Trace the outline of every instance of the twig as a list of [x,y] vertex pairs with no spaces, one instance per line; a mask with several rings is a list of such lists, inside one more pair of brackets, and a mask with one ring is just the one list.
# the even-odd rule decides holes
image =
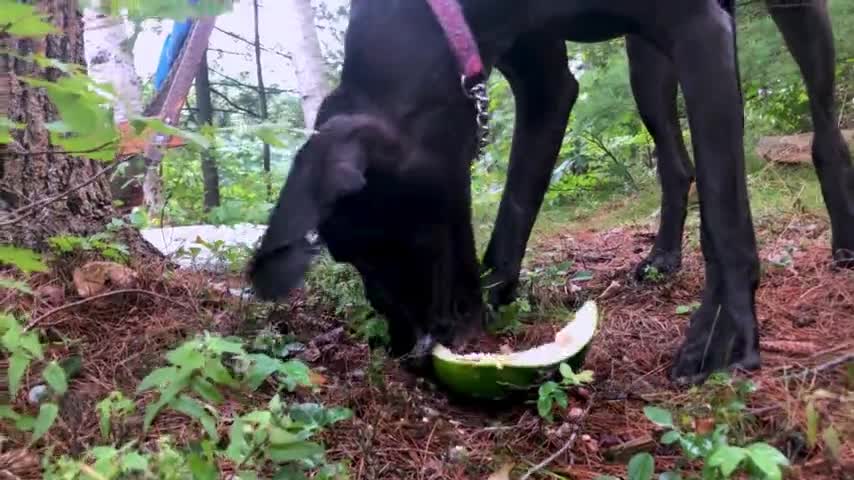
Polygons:
[[568,450],[573,447],[579,431],[594,402],[595,395],[591,395],[587,403],[587,405],[583,413],[576,423],[576,428],[567,441],[560,449],[538,464],[530,468],[519,480],[527,480],[534,474],[546,467]]
[[805,378],[811,374],[815,376],[823,372],[844,364],[854,361],[854,352],[848,352],[839,356],[817,366],[813,368],[807,368],[798,373],[785,376],[784,379],[786,380],[798,377],[801,378]]
[[114,146],[118,141],[114,139],[96,147],[83,150],[53,150],[31,151],[9,153],[10,155],[17,156],[24,156],[47,155],[51,154],[58,155],[70,155],[77,156],[100,152],[105,150],[109,147]]
[[184,307],[185,305],[171,298],[148,290],[138,289],[121,289],[107,292],[89,297],[57,307],[33,319],[24,327],[24,331],[30,330],[45,319],[62,311],[80,306],[89,302],[105,298],[112,296],[130,293],[135,293],[149,295],[174,304]]

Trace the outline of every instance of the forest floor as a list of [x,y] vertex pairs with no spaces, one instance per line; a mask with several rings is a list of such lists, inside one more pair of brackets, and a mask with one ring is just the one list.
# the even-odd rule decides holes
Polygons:
[[[48,357],[82,356],[83,366],[62,403],[60,424],[47,437],[59,452],[78,452],[98,443],[98,420],[94,404],[115,389],[131,396],[142,377],[162,363],[163,353],[182,339],[201,331],[244,333],[246,325],[268,320],[309,347],[299,355],[317,373],[318,388],[298,390],[300,400],[352,408],[355,416],[323,434],[331,459],[348,459],[352,479],[485,479],[504,465],[513,464],[513,479],[550,457],[550,461],[528,478],[592,479],[603,473],[625,477],[628,458],[619,448],[635,444],[655,455],[657,471],[674,466],[681,457],[675,449],[659,444],[660,431],[644,417],[643,407],[653,405],[701,415],[702,406],[732,399],[732,384],[724,382],[695,389],[677,388],[667,380],[667,370],[695,302],[699,301],[703,280],[702,259],[692,219],[687,229],[683,267],[673,278],[654,284],[638,284],[630,278],[634,266],[650,248],[654,232],[650,224],[549,229],[532,243],[527,272],[536,280],[529,292],[534,311],[504,340],[555,330],[585,299],[597,299],[604,316],[584,366],[595,373],[594,383],[570,396],[570,407],[551,424],[538,417],[534,392],[530,402],[511,405],[465,404],[453,401],[428,380],[416,378],[351,335],[348,327],[336,316],[308,305],[298,292],[288,304],[271,310],[230,295],[227,281],[149,261],[135,261],[132,288],[109,287],[104,294],[81,300],[75,291],[72,270],[88,260],[82,258],[30,279],[36,295],[7,295],[0,304],[27,313],[53,340]],[[764,438],[793,460],[792,478],[810,479],[852,478],[854,471],[854,374],[846,364],[833,365],[854,352],[854,272],[831,268],[828,223],[823,217],[801,213],[758,217],[756,222],[763,268],[756,306],[761,328],[762,370],[745,375],[757,386],[732,428],[745,438]],[[38,478],[40,450],[27,450],[20,437],[0,426],[0,474],[11,471],[15,478]],[[199,427],[176,412],[162,413],[151,432],[140,438],[140,419],[129,422],[121,438],[152,441],[165,433],[182,440],[199,435]],[[805,447],[806,407],[812,397],[823,427],[832,425],[844,442],[834,460],[825,446]],[[32,410],[23,395],[15,400],[20,410]],[[592,277],[584,282],[570,280],[582,270]],[[136,396],[139,407],[152,400],[150,395]],[[26,378],[24,392],[38,380]],[[262,393],[248,403],[265,401]]]

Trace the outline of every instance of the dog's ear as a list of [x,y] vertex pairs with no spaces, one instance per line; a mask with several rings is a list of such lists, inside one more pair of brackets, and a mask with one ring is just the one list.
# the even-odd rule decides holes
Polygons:
[[300,282],[317,250],[306,237],[326,219],[339,199],[357,193],[367,184],[365,173],[370,168],[384,169],[393,168],[401,150],[400,140],[392,127],[375,117],[367,115],[338,115],[327,120],[298,152],[277,203],[271,214],[268,227],[249,266],[249,278],[258,297],[269,300],[283,297]]

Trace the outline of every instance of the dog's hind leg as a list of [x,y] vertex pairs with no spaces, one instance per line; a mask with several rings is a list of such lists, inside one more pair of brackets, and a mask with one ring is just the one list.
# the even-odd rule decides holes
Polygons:
[[821,185],[823,196],[832,224],[832,248],[837,262],[843,266],[854,267],[854,170],[849,149],[839,129],[834,99],[835,69],[835,51],[831,24],[825,0],[797,0],[797,3],[783,0],[768,0],[768,7],[803,75],[810,103],[814,132],[812,151],[813,160]]
[[641,117],[656,146],[658,172],[662,191],[659,229],[651,252],[635,269],[636,278],[641,281],[646,277],[648,269],[653,268],[662,275],[676,272],[681,267],[683,230],[687,212],[688,196],[694,172],[684,141],[678,118],[677,102],[678,80],[671,60],[653,45],[638,36],[631,35],[626,38],[632,91]]
[[702,381],[711,373],[733,367],[752,369],[760,366],[758,330],[755,311],[755,294],[759,279],[759,266],[756,241],[748,197],[743,146],[744,123],[743,108],[735,51],[735,36],[731,17],[714,5],[699,6],[707,10],[698,12],[681,21],[673,21],[667,34],[671,40],[674,62],[686,101],[694,151],[701,216],[701,244],[705,262],[705,284],[702,305],[692,318],[684,340],[674,360],[671,377],[679,383]]
[[569,114],[578,94],[578,84],[569,70],[564,40],[541,34],[522,36],[499,61],[497,67],[508,80],[515,98],[516,114],[507,180],[500,204],[495,227],[486,251],[483,268],[488,274],[484,281],[489,290],[488,299],[493,306],[510,303],[514,295],[528,239],[545,195],[567,126]]

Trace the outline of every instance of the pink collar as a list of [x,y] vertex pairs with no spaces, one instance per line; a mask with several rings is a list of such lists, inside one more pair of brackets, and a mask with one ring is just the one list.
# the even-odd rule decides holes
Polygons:
[[443,30],[452,50],[463,78],[464,87],[468,87],[472,84],[483,80],[484,68],[477,44],[465,18],[458,0],[426,0]]

